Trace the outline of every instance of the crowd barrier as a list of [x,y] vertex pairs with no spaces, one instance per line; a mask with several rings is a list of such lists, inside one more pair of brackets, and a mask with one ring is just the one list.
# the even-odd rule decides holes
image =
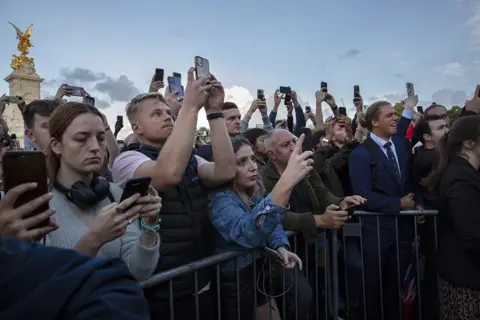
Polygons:
[[[435,277],[435,284],[428,285],[438,291],[438,278],[432,269],[424,266],[432,259],[430,254],[420,254],[419,242],[424,241],[433,245],[433,252],[437,246],[437,210],[425,210],[420,213],[416,210],[401,211],[400,215],[392,215],[393,225],[389,233],[394,232],[395,249],[393,255],[396,260],[396,288],[386,287],[383,282],[382,263],[385,259],[382,255],[382,230],[385,214],[357,210],[351,220],[340,230],[328,230],[315,239],[313,254],[309,249],[313,244],[306,244],[302,236],[289,231],[291,249],[302,258],[304,267],[302,271],[295,269],[293,277],[296,284],[299,276],[306,278],[312,290],[312,301],[307,319],[389,319],[383,297],[385,293],[398,291],[396,315],[402,315],[397,319],[426,319],[425,312],[434,312],[430,310],[422,310],[422,290],[425,286],[423,282],[428,278]],[[198,289],[197,272],[208,267],[214,274],[211,289],[215,293],[218,318],[221,319],[222,294],[220,290],[221,273],[219,267],[221,263],[238,258],[248,253],[256,255],[253,271],[255,275],[259,270],[259,259],[264,257],[264,251],[230,251],[216,255],[162,272],[141,283],[142,288],[148,288],[160,283],[169,283],[170,292],[169,296],[170,320],[176,319],[173,300],[172,280],[182,275],[194,273],[195,289]],[[368,262],[367,267],[372,267],[372,243],[366,249],[364,240],[370,238],[365,232],[372,230],[372,223],[377,225],[373,227],[379,235],[374,253],[378,253],[378,258],[373,264],[378,265],[378,290],[380,294],[376,297],[368,296],[372,286],[365,286],[366,280],[371,274],[366,276],[365,257],[367,251]],[[404,229],[407,215],[411,217],[413,236],[411,240],[412,262],[408,269],[408,277],[404,277],[404,270],[400,270],[400,256],[405,248],[401,248]],[[298,298],[303,296],[297,292],[299,289],[296,285],[289,289],[294,291],[294,298],[287,302],[285,294],[270,300],[276,300],[281,307],[278,311],[283,319],[287,319],[287,305],[293,303],[296,311],[294,320],[298,320]],[[427,220],[420,228],[430,228],[434,231],[429,234],[434,238],[419,240],[419,225],[416,221],[420,214]],[[237,291],[237,306],[240,306],[240,299],[253,299],[256,306],[259,293],[255,291],[253,297],[241,296],[239,291]],[[373,304],[380,306],[380,314],[372,315],[367,308]],[[199,302],[196,296],[195,309],[198,319]],[[282,276],[282,287],[286,288],[285,281],[286,277]],[[267,259],[269,267],[273,262],[269,256]],[[240,276],[237,270],[237,290]],[[272,308],[268,308],[270,318],[272,318]],[[269,279],[271,268],[267,267]],[[240,308],[238,308],[238,318],[240,318]],[[379,299],[373,303],[370,299]],[[366,224],[371,225],[367,229]],[[391,251],[386,255],[392,255]],[[272,283],[268,283],[271,289]]]

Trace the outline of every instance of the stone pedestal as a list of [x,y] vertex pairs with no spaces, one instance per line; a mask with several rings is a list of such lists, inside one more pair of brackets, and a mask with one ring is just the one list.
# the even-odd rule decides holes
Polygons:
[[[4,79],[9,83],[9,96],[19,96],[23,98],[27,104],[32,101],[40,98],[40,85],[43,80],[35,71],[31,65],[25,63],[20,66],[19,70],[15,70],[8,76]],[[15,133],[23,149],[24,146],[24,123],[21,111],[15,104],[9,104],[6,108],[4,114],[4,118],[8,125],[10,134]]]

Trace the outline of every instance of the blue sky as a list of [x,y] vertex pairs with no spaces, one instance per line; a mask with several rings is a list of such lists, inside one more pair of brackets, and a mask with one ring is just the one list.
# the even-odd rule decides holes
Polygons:
[[[342,97],[347,107],[351,106],[353,85],[358,84],[366,102],[377,99],[399,100],[405,93],[405,81],[413,82],[422,102],[458,103],[471,95],[476,84],[480,82],[480,0],[394,0],[290,1],[281,0],[203,1],[141,1],[85,0],[73,2],[58,1],[2,0],[0,4],[0,74],[5,78],[10,72],[10,58],[16,49],[15,31],[7,22],[11,21],[24,31],[33,22],[32,51],[38,72],[45,80],[41,91],[45,96],[54,94],[59,83],[64,81],[84,85],[97,100],[103,100],[104,111],[113,123],[117,114],[123,113],[126,99],[136,92],[145,91],[156,67],[164,68],[167,74],[176,71],[185,75],[196,54],[208,58],[211,70],[224,84],[229,100],[235,101],[243,111],[260,87],[270,94],[280,85],[288,85],[295,89],[305,103],[314,104],[314,94],[321,81],[327,81],[339,104]],[[1,81],[0,94],[8,90],[7,84]],[[202,117],[201,124],[207,123]]]

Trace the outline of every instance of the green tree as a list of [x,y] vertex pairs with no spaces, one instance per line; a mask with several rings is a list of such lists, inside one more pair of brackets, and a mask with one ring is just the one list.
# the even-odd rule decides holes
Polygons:
[[395,111],[397,117],[400,118],[404,109],[404,108],[401,103],[396,103],[394,107]]
[[463,107],[457,106],[452,106],[451,109],[447,110],[447,113],[452,122],[456,120],[459,116],[461,112],[462,108]]

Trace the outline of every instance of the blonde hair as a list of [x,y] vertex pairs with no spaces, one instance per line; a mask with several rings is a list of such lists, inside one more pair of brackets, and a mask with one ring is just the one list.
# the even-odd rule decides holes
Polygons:
[[143,102],[147,100],[155,99],[164,103],[168,105],[167,101],[166,100],[162,94],[157,92],[148,92],[150,93],[145,93],[139,94],[132,99],[127,105],[125,109],[126,114],[129,121],[132,122],[136,114],[138,106]]

